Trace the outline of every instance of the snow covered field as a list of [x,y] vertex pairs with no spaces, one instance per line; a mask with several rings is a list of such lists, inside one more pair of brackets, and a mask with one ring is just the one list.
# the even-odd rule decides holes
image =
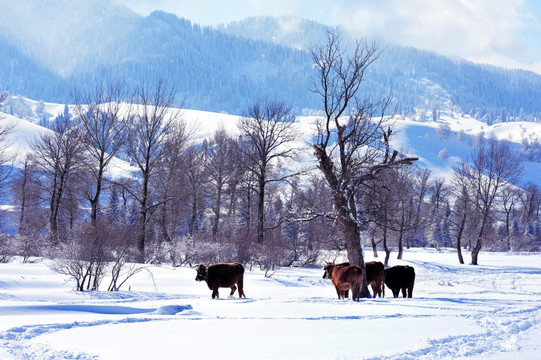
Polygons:
[[392,298],[389,288],[384,299],[338,300],[330,281],[322,279],[322,269],[281,268],[269,279],[260,270],[246,271],[245,278],[246,299],[228,298],[228,289],[221,289],[219,300],[212,300],[206,284],[195,282],[195,268],[184,267],[152,266],[139,273],[119,292],[74,292],[74,283],[50,271],[45,261],[29,264],[14,262],[0,265],[0,359],[339,359],[541,359],[541,254],[480,253],[480,266],[459,265],[454,251],[407,250],[404,261],[392,260],[391,265],[408,264],[415,267],[417,276],[412,299]]

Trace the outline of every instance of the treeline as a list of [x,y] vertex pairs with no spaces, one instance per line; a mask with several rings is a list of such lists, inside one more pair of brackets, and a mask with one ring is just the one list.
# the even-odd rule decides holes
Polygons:
[[[236,261],[267,269],[294,264],[305,266],[321,264],[322,255],[345,250],[344,237],[337,225],[329,188],[321,174],[302,167],[296,158],[304,152],[297,145],[298,136],[292,109],[282,103],[263,102],[250,106],[237,125],[237,137],[220,128],[204,141],[194,141],[194,129],[184,122],[175,107],[173,90],[160,82],[142,87],[127,103],[123,87],[97,87],[86,93],[76,94],[76,113],[66,112],[54,122],[54,131],[43,132],[23,166],[10,176],[3,174],[5,195],[15,206],[13,211],[3,212],[4,234],[0,240],[0,259],[6,261],[17,254],[25,259],[35,256],[57,257],[56,270],[75,277],[79,289],[96,289],[105,275],[106,263],[112,279],[108,289],[118,289],[124,278],[137,270],[131,264],[170,262],[174,265]],[[476,247],[494,251],[541,251],[541,189],[535,184],[526,184],[521,188],[514,185],[521,170],[521,163],[507,143],[479,137],[470,161],[457,166],[452,181],[432,177],[429,171],[410,166],[390,168],[358,189],[356,195],[364,245],[376,255],[383,250],[386,264],[394,250],[400,258],[409,247],[455,247],[462,263],[462,250],[474,253]],[[119,158],[131,165],[130,172],[112,173],[113,165],[118,166]],[[8,168],[8,154],[3,153],[2,169]],[[3,140],[11,129],[4,129],[1,134]]]

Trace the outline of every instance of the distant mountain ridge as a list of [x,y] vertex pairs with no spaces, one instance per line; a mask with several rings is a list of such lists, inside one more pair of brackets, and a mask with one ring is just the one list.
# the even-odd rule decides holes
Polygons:
[[[306,48],[322,40],[328,27],[311,21],[288,18],[252,18],[214,28],[201,26],[159,10],[144,18],[121,6],[107,0],[91,0],[25,1],[5,0],[0,9],[0,88],[6,88],[12,93],[60,103],[70,103],[72,88],[90,86],[97,81],[111,82],[121,78],[131,89],[141,82],[163,79],[175,87],[178,98],[188,108],[241,115],[251,103],[268,99],[286,102],[299,113],[312,113],[320,109],[320,100],[310,91],[312,71],[311,57]],[[368,73],[364,90],[377,96],[386,95],[391,87],[399,112],[405,115],[420,110],[435,113],[443,109],[457,109],[489,123],[513,120],[539,121],[541,117],[541,76],[527,71],[507,70],[454,59],[411,48],[388,46]]]

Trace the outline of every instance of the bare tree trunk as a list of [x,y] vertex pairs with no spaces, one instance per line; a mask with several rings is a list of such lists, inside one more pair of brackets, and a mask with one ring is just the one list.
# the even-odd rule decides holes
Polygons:
[[391,252],[388,246],[387,241],[387,227],[386,225],[383,229],[383,244],[385,253],[384,266],[387,267],[389,263],[389,260]]
[[372,247],[373,252],[373,256],[376,258],[378,257],[377,246],[376,242],[375,241],[375,236],[374,232],[371,232],[371,237],[370,235]]
[[189,236],[193,236],[195,228],[195,224],[197,219],[197,199],[196,194],[194,191],[192,198],[191,216],[188,228],[188,232]]
[[162,237],[164,241],[170,242],[172,241],[168,229],[168,224],[167,220],[168,218],[167,203],[165,203],[161,205],[161,210],[162,214],[161,219]]
[[402,212],[402,216],[399,233],[398,246],[398,252],[397,259],[402,259],[403,253],[403,239],[405,231],[405,212],[403,208]]
[[25,160],[24,165],[23,176],[21,186],[21,204],[19,220],[19,224],[18,233],[22,234],[26,232],[25,225],[26,202],[27,192],[27,187],[29,168],[29,162],[28,157]]
[[263,176],[259,180],[258,202],[257,233],[257,242],[262,244],[264,237],[264,212],[265,208],[264,204],[265,196],[265,176],[263,171]]
[[222,199],[223,185],[221,181],[221,177],[219,177],[219,182],[218,180],[217,188],[216,201],[214,209],[214,216],[215,214],[212,232],[212,234],[215,241],[218,233],[218,230],[221,217],[221,205]]
[[[341,221],[347,248],[347,252],[348,260],[351,264],[359,266],[366,272],[366,269],[364,259],[364,255],[363,250],[361,244],[362,238],[360,230],[358,225],[356,221],[343,221],[343,218]],[[363,285],[362,285],[360,297],[365,298],[370,297],[370,293],[367,286],[366,275],[363,278]]]
[[478,256],[481,249],[485,230],[488,220],[488,211],[485,211],[482,221],[478,237],[477,236],[477,241],[474,247],[471,252],[472,264],[473,265],[478,265]]
[[466,222],[466,213],[465,210],[461,221],[459,226],[459,230],[457,236],[457,245],[456,243],[458,259],[460,264],[464,264],[464,262],[462,254],[461,241]]
[[140,203],[139,229],[139,235],[138,242],[137,246],[140,253],[139,256],[141,262],[144,262],[145,256],[146,239],[148,214],[148,196],[149,188],[148,190],[149,182],[148,173],[143,173],[143,184]]

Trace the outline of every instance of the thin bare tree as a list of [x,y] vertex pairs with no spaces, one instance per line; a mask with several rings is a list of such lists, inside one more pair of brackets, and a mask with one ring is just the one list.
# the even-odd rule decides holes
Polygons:
[[125,142],[124,151],[132,163],[136,166],[140,182],[138,190],[132,193],[139,206],[139,235],[137,244],[142,260],[144,259],[147,236],[147,224],[152,210],[158,205],[153,202],[153,196],[156,190],[151,187],[153,176],[164,176],[159,174],[159,165],[166,155],[165,146],[168,137],[172,132],[174,124],[180,121],[181,108],[174,108],[174,90],[168,87],[165,82],[160,80],[152,86],[145,84],[140,86],[133,101],[134,105],[132,121],[128,134],[128,141]]
[[215,240],[217,236],[222,218],[224,196],[237,170],[235,166],[235,162],[231,161],[234,156],[235,141],[232,137],[228,135],[225,129],[221,128],[216,130],[209,145],[209,164],[208,173],[213,194],[212,209],[214,216],[212,228],[212,234]]
[[9,92],[5,90],[0,92],[0,184],[4,183],[12,173],[14,162],[14,158],[13,154],[8,154],[8,147],[10,146],[9,135],[12,133],[16,126],[16,124],[7,120],[2,111],[4,104],[9,96]]
[[460,264],[464,264],[464,261],[462,253],[462,242],[465,232],[467,223],[471,214],[472,203],[468,180],[466,176],[466,163],[464,163],[459,166],[461,167],[454,170],[452,182],[452,191],[455,198],[455,201],[453,209],[453,226],[455,231],[457,255]]
[[183,120],[179,120],[174,124],[172,124],[170,133],[164,145],[164,155],[158,165],[159,169],[157,171],[163,176],[155,176],[152,182],[152,186],[156,191],[156,200],[159,205],[159,209],[160,217],[158,221],[162,240],[168,241],[172,240],[172,233],[179,227],[183,227],[184,223],[180,224],[179,221],[181,204],[187,203],[191,193],[186,184],[186,151],[189,144],[189,138],[195,133],[196,129],[187,127]]
[[81,135],[79,129],[71,124],[68,119],[60,119],[56,124],[53,131],[44,131],[32,146],[34,154],[31,159],[31,166],[36,170],[37,175],[34,179],[41,189],[42,196],[49,208],[48,218],[49,222],[50,240],[54,243],[59,242],[59,216],[61,212],[63,203],[67,201],[69,191],[76,183],[77,172],[81,170],[85,162],[83,157],[84,153],[84,147]]
[[481,139],[476,147],[472,150],[470,162],[466,162],[463,166],[455,169],[468,183],[468,188],[472,192],[471,197],[473,201],[477,212],[480,218],[480,222],[476,236],[475,243],[471,250],[472,265],[478,265],[478,257],[479,253],[482,248],[483,241],[491,223],[491,217],[497,198],[504,187],[508,184],[516,184],[520,179],[523,169],[523,162],[519,155],[512,149],[508,141],[500,141],[493,136],[487,140]]
[[503,187],[499,197],[498,201],[502,208],[505,218],[505,223],[504,228],[505,232],[506,248],[507,251],[511,251],[511,246],[512,232],[511,228],[512,216],[513,212],[517,211],[517,204],[519,203],[523,193],[523,189],[510,184],[508,184]]
[[295,118],[291,108],[280,102],[267,102],[265,103],[256,103],[248,109],[246,117],[242,117],[238,123],[238,127],[243,137],[243,144],[241,144],[240,150],[248,160],[249,169],[256,178],[257,182],[255,191],[258,197],[257,228],[257,243],[262,243],[264,239],[265,223],[265,191],[268,184],[284,181],[296,174],[282,172],[278,163],[288,161],[294,157],[297,151],[295,143],[299,136],[294,126]]
[[129,123],[129,104],[122,104],[126,96],[122,84],[116,83],[106,88],[103,84],[97,84],[91,92],[75,93],[75,108],[81,130],[86,152],[88,156],[88,171],[91,175],[92,180],[89,187],[85,192],[86,197],[91,204],[91,212],[90,216],[92,223],[96,223],[100,206],[100,198],[105,188],[105,175],[111,162],[118,153],[123,145],[127,135],[127,130]]

